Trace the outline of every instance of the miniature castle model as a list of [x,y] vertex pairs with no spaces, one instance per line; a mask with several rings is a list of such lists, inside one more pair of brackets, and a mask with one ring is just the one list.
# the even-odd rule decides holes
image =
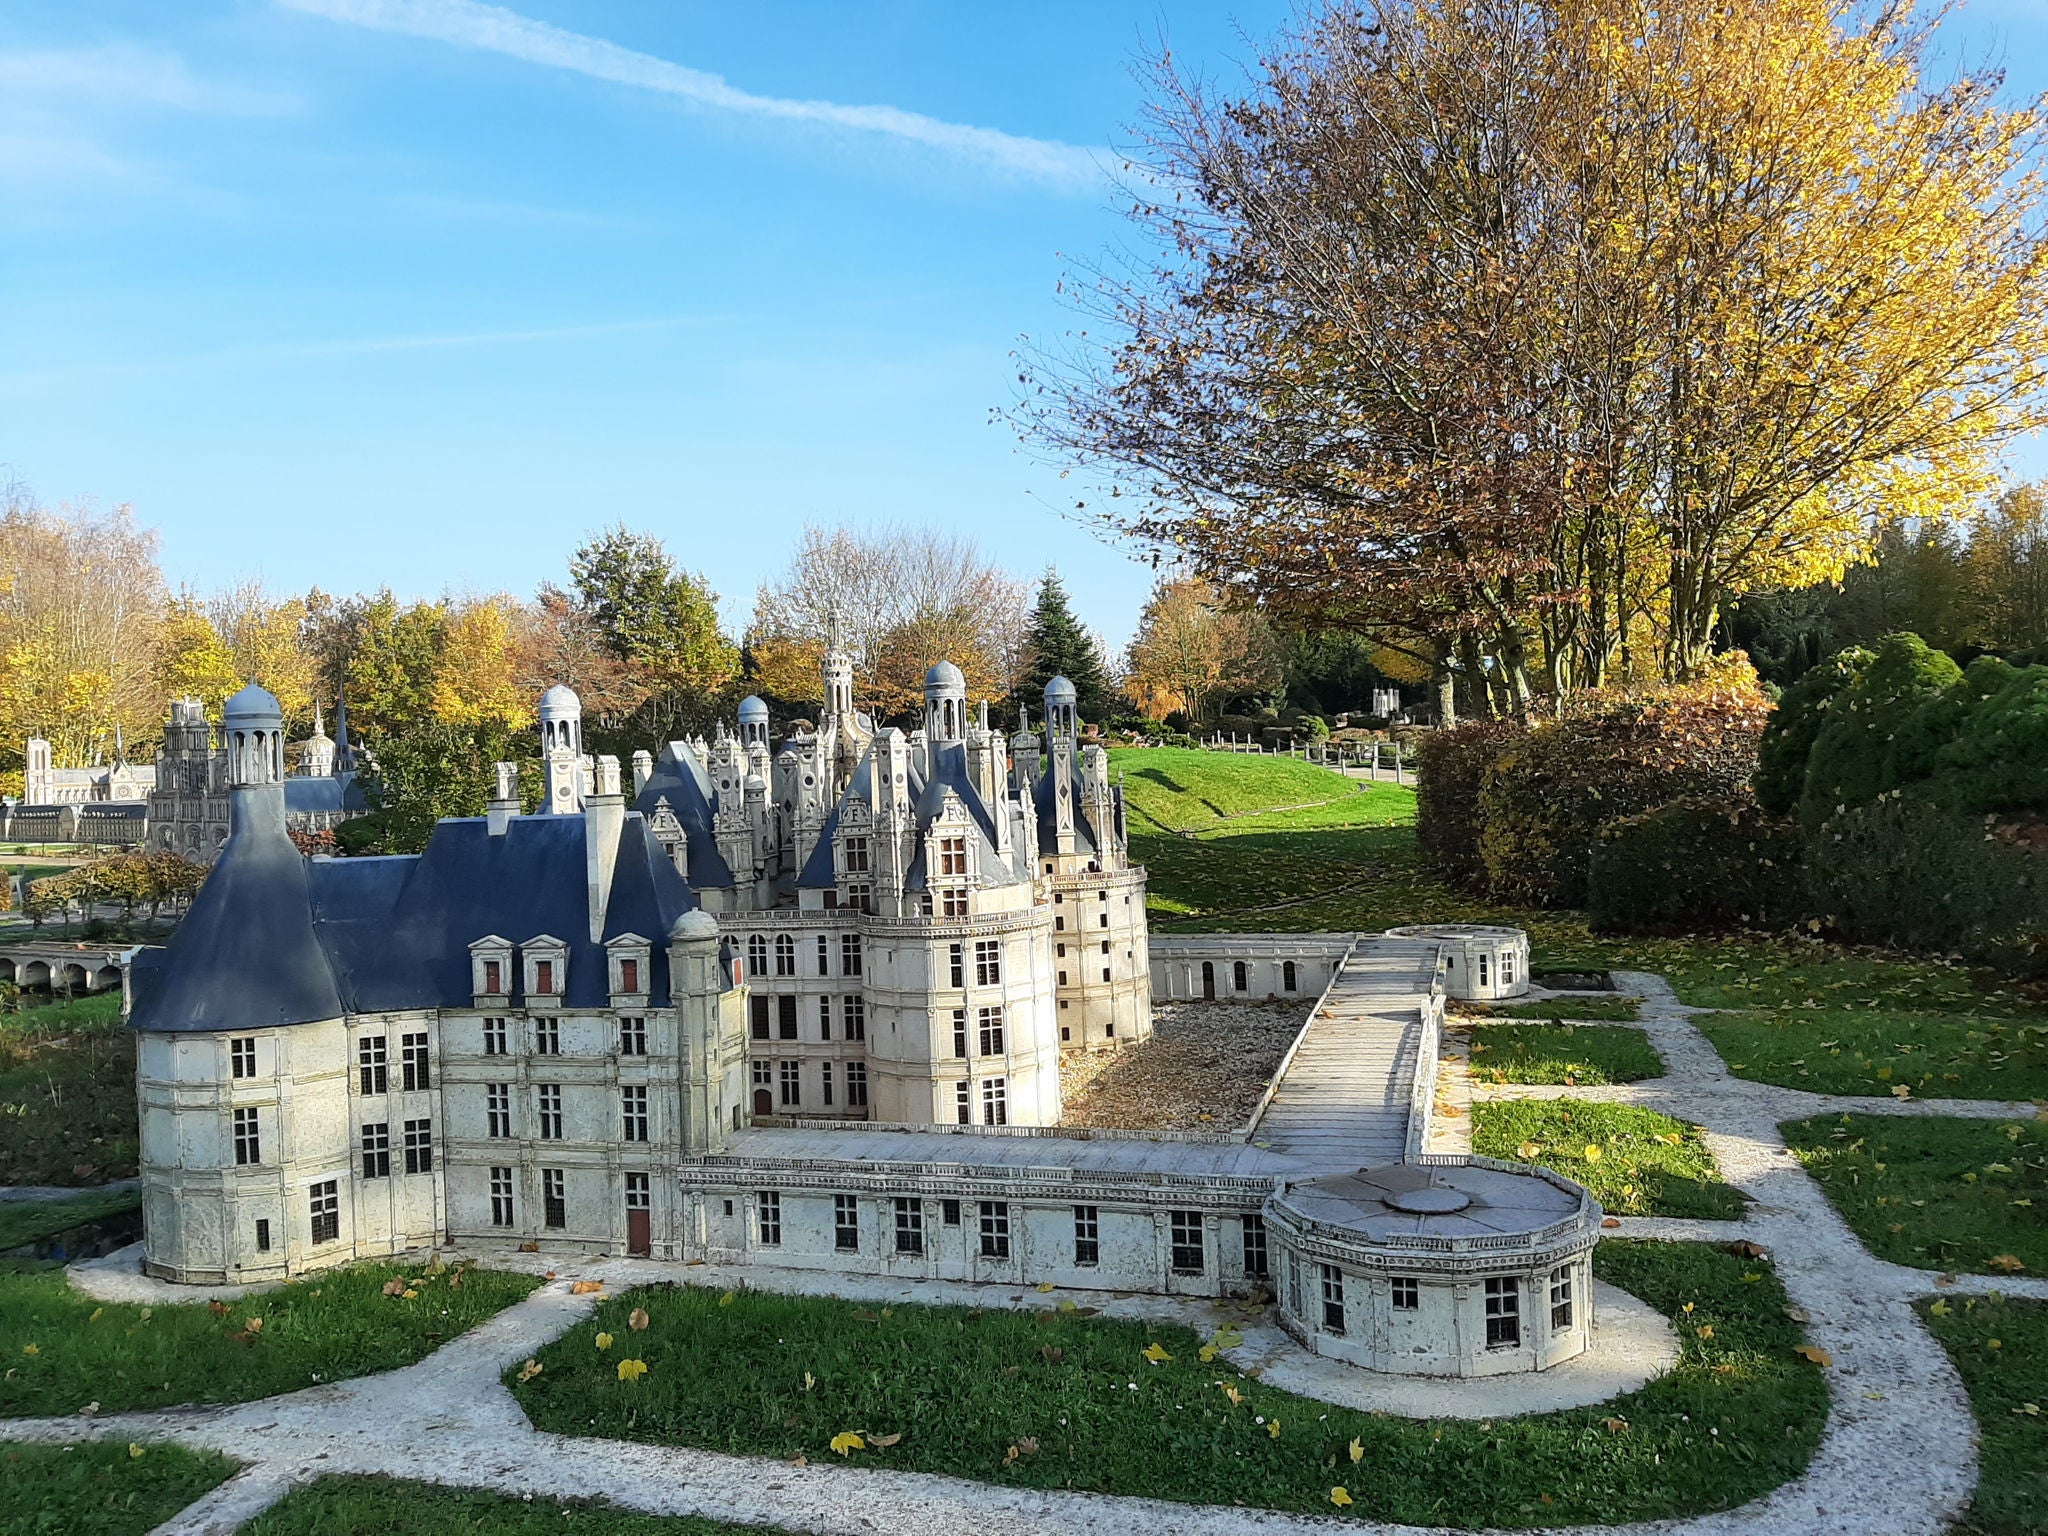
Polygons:
[[[52,743],[36,736],[25,743],[24,800],[0,803],[0,837],[8,841],[138,847],[175,852],[195,862],[210,863],[229,837],[228,748],[217,741],[200,699],[184,698],[172,701],[161,752],[153,765],[130,765],[119,742],[112,766],[62,769],[52,766]],[[301,746],[298,761],[285,786],[286,825],[298,832],[326,831],[369,808],[357,780],[357,760],[348,740],[345,699],[336,714],[339,740],[326,736],[318,710],[313,733]]]
[[[1281,1323],[1314,1352],[1375,1369],[1450,1376],[1540,1369],[1583,1353],[1593,1333],[1590,1260],[1602,1213],[1582,1188],[1545,1172],[1423,1152],[1445,993],[1445,942],[1374,935],[1183,935],[1155,977],[1144,919],[1144,871],[1129,864],[1121,800],[1100,750],[1077,743],[1070,687],[1048,687],[1045,739],[969,722],[958,669],[931,669],[922,731],[881,730],[851,708],[851,667],[833,646],[821,720],[772,751],[759,701],[741,706],[738,732],[636,755],[630,800],[616,758],[585,756],[577,697],[559,686],[541,700],[542,804],[525,815],[511,763],[484,817],[441,820],[419,856],[304,860],[286,836],[281,719],[274,698],[252,685],[229,702],[224,728],[232,833],[190,913],[165,949],[140,952],[129,971],[130,1021],[137,1034],[146,1269],[174,1281],[253,1281],[432,1247],[639,1255],[868,1275],[1277,1298]],[[1242,998],[1324,990],[1251,1124],[1219,1134],[1060,1130],[1059,1054],[1145,1040],[1155,991],[1185,996],[1196,969]]]

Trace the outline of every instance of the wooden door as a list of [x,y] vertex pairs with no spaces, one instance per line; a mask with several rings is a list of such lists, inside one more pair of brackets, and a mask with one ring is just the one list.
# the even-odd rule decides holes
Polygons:
[[644,1208],[638,1209],[629,1208],[626,1213],[627,1223],[628,1249],[630,1255],[647,1256],[651,1254],[651,1234],[650,1211]]
[[770,1089],[763,1087],[754,1090],[753,1110],[755,1114],[761,1116],[771,1115],[774,1110],[773,1097]]
[[1202,967],[1203,999],[1211,1001],[1215,1000],[1216,996],[1214,967],[1212,962],[1204,961]]

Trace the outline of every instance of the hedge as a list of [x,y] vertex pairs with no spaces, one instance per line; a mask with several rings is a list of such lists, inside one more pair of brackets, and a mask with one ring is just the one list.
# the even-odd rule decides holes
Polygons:
[[1424,735],[1419,747],[1416,778],[1416,832],[1419,852],[1428,867],[1451,884],[1473,889],[1484,884],[1484,872],[1479,843],[1482,824],[1479,801],[1484,775],[1503,746],[1524,732],[1515,722],[1468,722]]
[[1910,633],[1887,636],[1869,660],[1856,669],[1852,681],[1830,701],[1813,739],[1800,806],[1801,823],[1810,830],[1843,809],[1873,803],[1883,794],[1928,775],[1946,732],[1953,729],[1953,710],[1944,699],[1964,676],[1953,660]]
[[1676,932],[1737,927],[1776,927],[1792,922],[1803,913],[1798,828],[1790,819],[1768,815],[1752,796],[1693,797],[1609,824],[1602,830],[1590,856],[1587,905],[1594,928],[1620,932]]
[[1765,724],[1760,742],[1754,795],[1764,811],[1773,815],[1788,815],[1798,807],[1806,785],[1808,764],[1816,738],[1827,718],[1827,712],[1874,656],[1867,650],[1852,647],[1815,665],[1785,690]]

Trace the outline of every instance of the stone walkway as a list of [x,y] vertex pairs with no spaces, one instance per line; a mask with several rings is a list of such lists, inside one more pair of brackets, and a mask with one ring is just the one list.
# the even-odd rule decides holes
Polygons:
[[[164,1536],[223,1536],[295,1485],[332,1473],[382,1473],[521,1495],[605,1498],[652,1513],[691,1514],[833,1536],[1029,1536],[1085,1531],[1103,1536],[1217,1536],[1345,1530],[1379,1536],[1415,1536],[1416,1527],[1053,1491],[1028,1491],[854,1465],[787,1466],[758,1458],[545,1434],[530,1427],[498,1376],[588,1315],[595,1301],[556,1281],[413,1367],[252,1404],[84,1419],[13,1421],[0,1428],[6,1438],[50,1442],[86,1439],[171,1440],[215,1449],[250,1463],[243,1473],[160,1529]],[[1877,1261],[1858,1242],[1777,1136],[1779,1121],[1845,1108],[1866,1112],[2031,1117],[2030,1106],[1837,1099],[1734,1079],[1660,978],[1624,972],[1616,981],[1645,997],[1644,1024],[1670,1075],[1624,1088],[1576,1092],[1649,1105],[1701,1125],[1725,1177],[1754,1200],[1741,1221],[1623,1220],[1615,1235],[1723,1241],[1742,1235],[1766,1247],[1792,1301],[1811,1314],[1810,1336],[1833,1355],[1830,1421],[1806,1474],[1736,1511],[1641,1525],[1569,1528],[1580,1536],[1937,1536],[1967,1504],[1976,1476],[1975,1430],[1966,1395],[1945,1353],[1920,1324],[1909,1303],[1937,1288],[1935,1275]],[[2048,1281],[1960,1277],[1954,1289],[2048,1297]],[[632,1277],[617,1261],[592,1261],[590,1271]],[[1484,1089],[1481,1098],[1544,1090]]]

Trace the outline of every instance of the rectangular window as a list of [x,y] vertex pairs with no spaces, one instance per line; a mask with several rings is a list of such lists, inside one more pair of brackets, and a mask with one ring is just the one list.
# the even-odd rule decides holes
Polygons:
[[857,1108],[866,1107],[868,1103],[868,1082],[867,1067],[864,1062],[848,1062],[847,1067],[847,1079],[846,1090],[848,1107]]
[[758,1191],[756,1196],[758,1242],[764,1246],[780,1246],[782,1238],[780,1195],[778,1191]]
[[750,1063],[752,1085],[756,1087],[764,1087],[771,1086],[773,1081],[773,1069],[770,1062],[756,1059]]
[[985,1056],[1004,1054],[1004,1008],[1000,1006],[982,1007],[977,1010],[978,1037],[980,1053]]
[[1510,986],[1515,982],[1516,961],[1514,951],[1502,951],[1499,958],[1500,981],[1503,987]]
[[270,1237],[270,1221],[266,1218],[258,1218],[255,1223],[255,1249],[260,1252],[268,1252],[271,1246]]
[[940,874],[950,876],[965,876],[968,872],[966,839],[962,837],[947,836],[940,839],[941,866]]
[[562,1087],[558,1085],[538,1085],[536,1089],[538,1117],[538,1134],[540,1139],[559,1140],[563,1137]]
[[843,905],[851,910],[872,914],[873,909],[872,885],[864,883],[853,883],[846,887]]
[[1334,1266],[1322,1263],[1319,1267],[1321,1273],[1322,1323],[1324,1331],[1342,1335],[1345,1331],[1345,1298],[1342,1272]]
[[800,1085],[800,1061],[786,1060],[779,1063],[779,1104],[788,1107],[799,1107],[801,1102]]
[[1008,1203],[1000,1201],[980,1201],[979,1205],[980,1223],[980,1251],[983,1258],[1008,1259],[1010,1255],[1010,1237]]
[[1266,1228],[1261,1214],[1251,1213],[1242,1217],[1242,1245],[1244,1273],[1249,1277],[1266,1277],[1269,1272]]
[[506,1139],[512,1137],[511,1120],[511,1084],[486,1084],[487,1136],[494,1139]]
[[541,1172],[544,1212],[544,1226],[551,1229],[566,1229],[566,1178],[564,1170],[543,1168]]
[[647,1142],[650,1138],[648,1091],[645,1085],[629,1085],[621,1087],[622,1128],[623,1140],[630,1142]]
[[816,936],[816,974],[821,977],[829,976],[830,947],[828,935],[820,934]]
[[756,993],[749,998],[750,1021],[752,1038],[765,1041],[771,1037],[770,1018],[770,1001],[766,995]]
[[845,1038],[850,1041],[860,1041],[865,1039],[865,1008],[864,997],[859,995],[848,995],[843,1000],[842,1014],[844,1020]]
[[832,1037],[832,1019],[831,1000],[829,996],[820,996],[818,1000],[819,1004],[819,1037],[821,1041],[830,1041]]
[[507,1020],[502,1017],[486,1017],[483,1021],[483,1050],[485,1055],[504,1055],[508,1053],[508,1043]]
[[844,870],[850,873],[864,873],[870,870],[870,846],[867,837],[848,837],[843,840]]
[[495,1227],[508,1228],[514,1225],[512,1169],[508,1166],[491,1166],[490,1171],[491,1213],[491,1224]]
[[408,1174],[426,1174],[433,1170],[432,1119],[405,1120],[403,1127],[405,1170]]
[[1170,1264],[1175,1273],[1200,1274],[1204,1271],[1205,1249],[1202,1212],[1182,1210],[1170,1212]]
[[431,1082],[427,1033],[407,1033],[401,1037],[402,1082],[404,1091],[412,1092],[430,1090]]
[[793,977],[796,973],[795,941],[793,936],[788,934],[778,934],[775,938],[775,974],[779,977]]
[[859,1246],[858,1213],[857,1197],[846,1194],[834,1195],[835,1237],[835,1248],[839,1251],[857,1251]]
[[949,886],[942,889],[941,896],[941,915],[947,918],[966,918],[969,914],[969,896],[965,887]]
[[256,1165],[261,1163],[260,1139],[258,1112],[255,1108],[238,1108],[233,1111],[232,1121],[235,1161],[238,1166]]
[[768,963],[768,947],[766,935],[754,934],[747,938],[747,971],[750,976],[760,976],[766,974]]
[[951,943],[949,947],[949,985],[954,989],[964,988],[964,946],[960,943]]
[[1478,984],[1482,987],[1489,985],[1489,956],[1483,951],[1477,956],[1478,976]]
[[959,1226],[961,1219],[961,1201],[955,1197],[941,1200],[942,1223],[947,1226]]
[[368,1180],[384,1178],[390,1176],[390,1142],[388,1122],[363,1125],[361,1132],[361,1154],[363,1179]]
[[982,1080],[982,1093],[983,1125],[998,1126],[1007,1124],[1006,1078],[996,1077]]
[[1486,1278],[1484,1283],[1485,1301],[1486,1344],[1488,1348],[1517,1348],[1521,1342],[1519,1282],[1516,1276]]
[[957,1008],[952,1011],[953,1054],[956,1059],[966,1059],[969,1054],[968,1041],[967,1016],[965,1008]]
[[364,1096],[381,1095],[388,1091],[387,1038],[381,1035],[360,1037],[358,1047],[360,1090]]
[[637,958],[624,958],[619,961],[620,984],[619,991],[625,994],[636,994],[640,991],[639,978],[639,962]]
[[1093,1205],[1077,1205],[1073,1207],[1074,1225],[1074,1261],[1077,1266],[1096,1266],[1099,1261],[1099,1208]]
[[972,1098],[970,1085],[965,1079],[956,1083],[955,1097],[957,1124],[967,1125],[972,1123]]
[[923,1216],[921,1203],[916,1197],[894,1197],[895,1236],[895,1252],[920,1255],[923,1251]]
[[560,1055],[561,1051],[559,1019],[552,1017],[535,1019],[535,1051],[537,1055],[550,1056]]
[[552,995],[555,991],[555,968],[553,960],[536,960],[534,966],[535,982],[534,991],[541,995]]
[[793,994],[776,997],[779,1039],[789,1041],[799,1039],[798,998]]
[[643,1057],[647,1054],[647,1038],[646,1019],[641,1016],[629,1016],[620,1018],[620,1052],[622,1056]]
[[501,994],[503,990],[502,963],[497,960],[486,960],[483,962],[484,986],[483,990],[487,994]]
[[[1552,1271],[1549,1282],[1550,1318],[1553,1332],[1569,1330],[1573,1324],[1574,1303],[1572,1271],[1568,1265]],[[1505,959],[1503,969],[1505,979]]]
[[239,1037],[231,1040],[231,1077],[238,1079],[252,1078],[256,1075],[255,1052],[255,1039],[251,1037]]
[[849,933],[841,935],[841,970],[843,976],[858,976],[862,974],[862,940],[859,934]]
[[338,1181],[329,1180],[312,1185],[309,1190],[309,1207],[312,1242],[317,1245],[339,1240],[339,1214]]
[[1001,983],[1001,940],[976,940],[975,945],[975,961],[977,984],[982,986],[997,985]]
[[830,1060],[820,1063],[821,1101],[824,1106],[830,1107],[834,1101],[833,1065]]
[[1394,1277],[1391,1282],[1391,1304],[1394,1311],[1419,1311],[1419,1281],[1412,1277]]
[[625,1176],[625,1203],[628,1210],[651,1210],[651,1193],[650,1176],[644,1172],[627,1172]]

